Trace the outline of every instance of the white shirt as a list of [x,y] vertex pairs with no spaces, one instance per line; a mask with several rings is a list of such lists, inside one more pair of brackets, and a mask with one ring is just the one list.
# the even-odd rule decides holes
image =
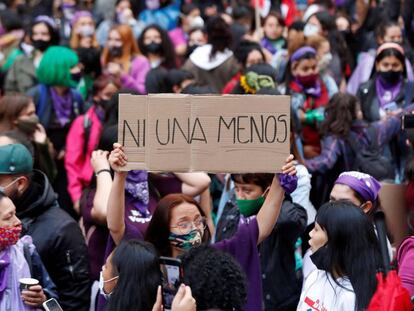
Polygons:
[[[348,278],[340,278],[335,281],[334,280],[329,273],[321,270],[314,270],[307,278],[305,281],[298,306],[296,311],[354,311],[355,309],[356,298],[351,284]],[[341,285],[340,287],[337,283]]]

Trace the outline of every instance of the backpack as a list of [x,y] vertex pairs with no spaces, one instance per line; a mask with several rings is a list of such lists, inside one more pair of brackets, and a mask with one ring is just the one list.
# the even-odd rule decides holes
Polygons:
[[377,212],[374,216],[383,263],[384,268],[384,272],[377,273],[377,279],[378,283],[376,291],[371,299],[371,300],[366,311],[412,311],[412,305],[409,291],[403,287],[400,279],[395,269],[391,269],[386,240],[385,216],[383,212]]
[[369,126],[367,129],[367,133],[370,141],[370,145],[366,147],[361,145],[356,139],[353,139],[349,136],[346,140],[348,144],[351,148],[355,156],[354,161],[350,168],[352,170],[359,171],[370,175],[377,179],[377,180],[394,179],[395,175],[394,169],[389,159],[382,155],[379,147],[377,141],[377,129],[373,126]]

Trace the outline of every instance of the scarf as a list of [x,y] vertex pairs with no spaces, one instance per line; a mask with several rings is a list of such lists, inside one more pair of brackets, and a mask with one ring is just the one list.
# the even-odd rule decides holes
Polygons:
[[151,214],[148,210],[149,199],[148,176],[148,172],[139,170],[133,170],[128,172],[125,185],[125,189],[127,196],[128,202],[133,205],[135,209],[139,211],[142,217],[147,217]]
[[56,116],[57,120],[62,127],[63,127],[69,123],[70,123],[71,119],[73,102],[72,96],[70,91],[68,91],[66,95],[60,96],[53,87],[50,87],[51,98]]
[[389,85],[384,83],[380,78],[376,78],[375,81],[376,91],[380,107],[384,107],[386,104],[390,103],[400,94],[402,87],[402,80],[401,80],[394,85]]

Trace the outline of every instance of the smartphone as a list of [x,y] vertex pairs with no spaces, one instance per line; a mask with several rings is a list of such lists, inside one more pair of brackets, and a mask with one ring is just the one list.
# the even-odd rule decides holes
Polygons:
[[404,114],[406,115],[402,115],[401,120],[402,118],[401,126],[402,130],[409,129],[413,129],[414,127],[414,114]]
[[43,303],[43,308],[47,311],[63,311],[63,310],[59,304],[56,299],[52,298]]
[[181,260],[173,258],[167,257],[160,257],[160,267],[162,274],[162,293],[164,310],[171,310],[172,302],[181,284],[183,279],[182,266]]

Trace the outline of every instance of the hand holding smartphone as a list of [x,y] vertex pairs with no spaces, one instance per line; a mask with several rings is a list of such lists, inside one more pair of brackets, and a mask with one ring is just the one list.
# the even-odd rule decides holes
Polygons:
[[173,258],[167,257],[160,257],[160,267],[162,274],[162,293],[164,310],[166,311],[171,310],[171,306],[174,298],[182,282],[183,278],[182,269],[182,265],[181,260]]

